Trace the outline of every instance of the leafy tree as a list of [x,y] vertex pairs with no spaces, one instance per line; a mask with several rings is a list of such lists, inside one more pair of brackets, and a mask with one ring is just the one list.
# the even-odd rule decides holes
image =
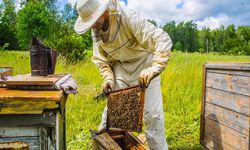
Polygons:
[[182,50],[182,46],[181,42],[177,41],[174,45],[174,49],[178,50]]
[[15,35],[16,29],[16,18],[15,5],[15,1],[13,0],[3,0],[3,4],[5,5],[1,5],[1,9],[0,10],[2,15],[0,19],[0,46],[2,46],[6,43],[9,43],[7,48],[5,49],[17,49],[18,47],[16,43],[17,43],[17,40]]
[[197,46],[205,51],[209,51],[212,49],[210,49],[211,47],[209,46],[210,40],[211,42],[210,30],[209,28],[204,28],[199,32],[198,33],[198,40],[199,38],[198,43],[198,45],[200,46]]
[[227,38],[235,38],[236,36],[236,30],[234,25],[233,24],[229,25],[226,29],[226,34]]
[[44,39],[49,36],[52,31],[50,26],[51,24],[52,19],[49,17],[49,13],[45,6],[45,3],[29,2],[23,9],[18,12],[17,19],[17,35],[19,46],[23,49],[27,49],[30,43],[32,37],[38,37],[42,39]]
[[240,39],[241,43],[245,45],[247,45],[250,40],[250,27],[248,26],[239,26],[237,29],[236,34],[238,39]]
[[191,52],[195,52],[193,51],[197,50],[197,25],[192,21],[188,21],[190,22],[186,22],[184,25],[186,34],[186,37],[184,37],[185,39],[186,49],[190,51]]
[[222,52],[224,51],[225,35],[225,31],[224,26],[222,26],[218,29],[217,29],[210,31],[210,36],[211,50],[217,52]]
[[169,35],[173,43],[174,46],[176,42],[176,25],[175,21],[171,21],[173,22],[170,22],[166,24],[163,26],[163,30],[167,32]]

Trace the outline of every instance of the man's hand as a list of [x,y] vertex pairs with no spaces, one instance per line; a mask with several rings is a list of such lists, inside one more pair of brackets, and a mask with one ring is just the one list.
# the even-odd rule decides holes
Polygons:
[[112,91],[114,87],[114,83],[113,80],[108,79],[110,80],[105,80],[102,85],[103,92],[106,94],[108,94]]
[[140,73],[138,81],[141,86],[145,88],[147,88],[149,85],[151,80],[157,76],[161,73],[161,69],[159,69],[156,67],[152,67],[142,70],[142,72]]

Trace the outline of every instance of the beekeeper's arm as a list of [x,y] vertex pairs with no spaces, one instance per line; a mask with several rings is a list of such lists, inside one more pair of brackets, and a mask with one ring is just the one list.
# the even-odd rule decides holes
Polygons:
[[138,14],[132,11],[128,17],[128,25],[135,38],[136,38],[143,48],[152,52],[154,52],[153,61],[153,63],[151,67],[145,69],[140,73],[139,78],[139,82],[142,86],[147,87],[152,79],[157,76],[164,70],[169,59],[171,50],[172,42],[168,34],[160,28],[156,27],[151,23]]
[[102,48],[97,43],[93,42],[93,55],[91,59],[97,66],[99,68],[102,79],[103,77],[103,81],[102,88],[104,93],[109,93],[114,87],[114,75],[112,69],[108,60],[108,56]]

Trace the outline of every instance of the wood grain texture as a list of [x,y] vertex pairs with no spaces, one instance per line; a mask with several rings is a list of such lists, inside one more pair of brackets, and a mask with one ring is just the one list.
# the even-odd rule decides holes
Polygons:
[[218,69],[233,70],[241,70],[241,71],[243,70],[250,71],[250,64],[248,61],[247,63],[241,62],[210,62],[205,65],[207,67],[205,68],[214,69]]
[[203,72],[202,79],[202,94],[201,107],[200,122],[200,144],[203,144],[204,140],[204,136],[205,124],[205,97],[206,91],[205,87],[206,81],[206,75],[207,71],[205,65],[203,65],[203,70],[202,74]]
[[111,138],[109,134],[105,132],[106,133],[103,133],[95,137],[94,140],[96,140],[97,143],[102,147],[104,148],[102,149],[109,150],[122,150],[122,148]]
[[19,141],[27,143],[29,146],[29,150],[40,150],[40,148],[39,137],[8,137],[6,138],[0,138],[0,143],[3,142]]
[[228,70],[218,69],[214,70],[216,69],[207,69],[207,72],[210,73],[224,74],[229,75],[233,75],[244,76],[249,77],[250,75],[250,71],[236,70],[238,71],[232,70]]
[[0,149],[3,150],[29,150],[29,147],[27,143],[15,141],[13,142],[6,142],[0,143]]
[[59,104],[58,104],[54,101],[48,101],[40,100],[42,101],[25,100],[26,101],[20,100],[14,100],[10,101],[0,100],[0,115],[9,114],[41,114],[46,110],[53,109],[57,109],[59,108]]
[[236,150],[236,148],[231,145],[224,142],[223,142],[217,138],[209,135],[207,135],[204,140],[204,144],[208,149],[213,150]]
[[29,74],[25,74],[27,75],[19,75],[15,76],[12,78],[5,81],[5,83],[7,86],[10,85],[54,85],[56,81],[57,81],[65,75],[66,74],[54,74],[46,76],[32,76]]
[[208,118],[206,118],[205,129],[205,138],[210,136],[216,138],[214,139],[219,140],[222,142],[235,148],[236,149],[244,150],[248,150],[249,148],[249,137],[238,132],[233,129],[230,128],[226,126]]
[[148,150],[144,144],[135,136],[131,133],[130,132],[126,132],[125,135],[125,142],[126,148],[124,149],[133,150]]
[[215,89],[209,87],[207,88],[206,89],[206,97],[205,101],[211,103],[218,105],[223,107],[234,111],[248,116],[250,115],[250,97],[248,96],[243,95],[226,91]]
[[5,88],[0,88],[0,100],[9,101],[18,99],[21,100],[26,101],[24,100],[41,101],[43,100],[48,101],[54,101],[59,102],[63,94],[63,91],[46,91],[28,90],[13,90]]
[[35,127],[0,127],[0,135],[1,139],[3,137],[11,137],[26,136],[39,136],[39,128]]
[[202,102],[200,136],[200,143],[205,146],[205,149],[228,150],[250,150],[250,138],[249,140],[250,132],[250,123],[249,119],[250,113],[250,63],[243,63],[213,62],[205,65],[203,73],[202,98]]
[[45,113],[37,115],[38,114],[33,114],[29,115],[25,114],[26,115],[21,114],[17,115],[8,115],[10,114],[4,115],[0,115],[0,126],[4,126],[13,127],[13,126],[17,127],[34,126],[42,126],[51,127],[55,126],[56,122],[56,114],[52,112],[45,112]]
[[249,134],[249,117],[245,115],[240,114],[225,108],[208,103],[206,103],[206,105],[205,110],[206,110],[205,114],[206,118],[208,118],[212,120],[216,121],[220,124],[222,124],[237,131],[242,134],[246,135],[247,137]]
[[230,75],[229,73],[228,75],[224,74],[212,73],[207,73],[207,78],[206,87],[209,87],[222,90],[227,91],[244,95],[249,96],[250,96],[250,77],[246,76]]

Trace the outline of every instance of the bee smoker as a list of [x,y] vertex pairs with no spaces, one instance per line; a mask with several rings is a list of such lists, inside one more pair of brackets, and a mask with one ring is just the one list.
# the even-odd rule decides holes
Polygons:
[[41,41],[36,38],[32,38],[32,40],[30,48],[30,57],[31,71],[31,75],[34,76],[46,76],[50,74],[54,74],[55,67],[56,63],[56,55],[57,57],[56,51],[51,48],[47,47],[41,43]]

